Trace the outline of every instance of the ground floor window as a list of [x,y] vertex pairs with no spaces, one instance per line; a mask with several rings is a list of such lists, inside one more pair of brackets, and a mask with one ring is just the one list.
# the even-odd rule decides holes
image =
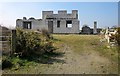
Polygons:
[[31,22],[25,22],[27,21],[23,22],[23,28],[26,29],[31,29],[32,27]]
[[72,20],[67,20],[66,23],[66,28],[72,28]]
[[60,26],[60,21],[58,19],[57,24],[57,28],[61,27]]

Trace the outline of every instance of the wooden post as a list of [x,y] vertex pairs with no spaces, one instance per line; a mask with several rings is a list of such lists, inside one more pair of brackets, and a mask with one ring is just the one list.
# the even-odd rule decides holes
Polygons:
[[13,54],[16,49],[16,30],[12,30],[11,43],[11,56]]

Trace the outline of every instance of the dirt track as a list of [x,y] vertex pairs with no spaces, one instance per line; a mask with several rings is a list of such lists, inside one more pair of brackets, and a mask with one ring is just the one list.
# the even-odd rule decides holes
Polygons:
[[[81,53],[83,54],[78,54],[71,51],[70,47],[66,45],[64,45],[64,53],[65,53],[63,57],[58,58],[58,59],[63,60],[66,62],[64,63],[55,63],[50,67],[44,73],[46,73],[50,74],[48,73],[57,74],[55,73],[60,74],[117,74],[117,66],[116,63],[111,62],[108,58],[104,57],[103,57],[99,54],[100,53],[93,50],[90,50],[86,52]],[[115,68],[116,70],[113,71],[112,68]]]

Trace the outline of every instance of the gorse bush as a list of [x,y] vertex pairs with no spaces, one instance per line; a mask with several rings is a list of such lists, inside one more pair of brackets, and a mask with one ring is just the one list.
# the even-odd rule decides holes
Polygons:
[[16,49],[14,53],[15,54],[16,54],[20,56],[29,56],[33,54],[42,54],[46,52],[52,52],[52,51],[54,47],[52,45],[52,41],[50,39],[50,35],[46,29],[45,32],[39,33],[31,31],[27,31],[17,28],[16,31]]

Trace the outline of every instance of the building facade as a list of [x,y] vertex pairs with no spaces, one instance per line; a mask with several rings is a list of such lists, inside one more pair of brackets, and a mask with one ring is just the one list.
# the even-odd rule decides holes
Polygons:
[[38,19],[32,18],[26,19],[24,16],[23,19],[17,19],[16,22],[16,27],[19,27],[24,29],[28,29],[37,30],[46,29],[51,33],[79,33],[79,24],[78,15],[78,11],[76,10],[72,10],[72,13],[68,14],[66,10],[60,10],[62,11],[58,11],[58,14],[54,14],[53,11],[42,11],[42,19]]

